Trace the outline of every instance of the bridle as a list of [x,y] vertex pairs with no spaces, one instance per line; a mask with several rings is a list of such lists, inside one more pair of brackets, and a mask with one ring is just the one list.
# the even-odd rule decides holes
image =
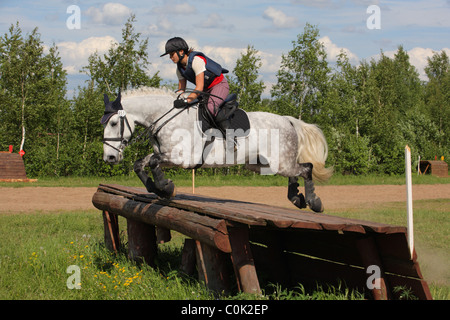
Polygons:
[[[175,108],[173,107],[156,120],[145,130],[139,135],[130,141],[124,138],[125,125],[129,130],[132,137],[133,133],[126,114],[126,111],[122,109],[113,114],[118,114],[120,119],[120,137],[114,138],[103,138],[103,144],[104,144],[119,152],[120,155],[126,147],[131,144],[140,139],[145,135],[149,133],[156,141],[156,137],[160,130],[169,122],[180,114],[188,108],[181,109],[170,117],[157,127],[156,128],[156,124],[174,110]],[[184,92],[195,92],[201,95],[212,96],[223,100],[223,99],[210,93],[203,92],[189,89]],[[120,140],[121,144],[118,148],[107,142],[115,142]],[[187,105],[189,107],[199,102],[200,101],[196,101]],[[105,123],[105,127],[111,119],[110,117],[109,120]],[[182,93],[178,94],[178,99],[179,99]]]
[[[125,123],[128,128],[131,134],[133,134],[131,127],[127,118],[126,113],[124,110],[118,110],[117,114],[119,115],[120,123],[120,137],[114,138],[105,138],[103,139],[103,143],[119,152],[120,153],[122,153],[126,146],[128,146],[129,142],[127,139],[124,139]],[[114,146],[107,142],[112,142],[114,141],[120,141],[121,143],[119,147],[118,148]],[[106,124],[105,123],[105,127],[107,124],[111,118],[110,118]]]

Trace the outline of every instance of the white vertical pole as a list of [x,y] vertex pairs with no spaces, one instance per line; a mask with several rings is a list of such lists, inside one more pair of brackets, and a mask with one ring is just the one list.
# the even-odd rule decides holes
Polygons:
[[405,148],[405,170],[406,180],[407,202],[407,224],[408,242],[410,250],[411,256],[412,258],[414,247],[413,224],[413,216],[412,193],[412,188],[411,165],[411,151],[408,145]]

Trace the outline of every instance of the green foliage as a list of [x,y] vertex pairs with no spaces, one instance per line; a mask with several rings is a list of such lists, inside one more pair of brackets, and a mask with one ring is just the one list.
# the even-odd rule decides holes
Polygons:
[[233,71],[235,77],[233,78],[228,77],[230,88],[230,92],[236,93],[238,95],[239,107],[247,111],[256,111],[260,109],[261,95],[265,88],[264,84],[262,80],[258,81],[258,70],[262,65],[261,58],[257,56],[258,51],[254,49],[254,47],[249,45],[245,54],[241,54],[241,57],[237,60],[236,65]]
[[309,24],[306,24],[304,33],[298,36],[297,41],[292,41],[293,49],[285,55],[282,55],[281,67],[277,74],[278,82],[272,89],[271,93],[273,98],[275,98],[275,109],[279,114],[290,115],[308,122],[315,121],[315,115],[322,111],[323,100],[327,92],[329,68],[326,59],[326,55],[324,45],[318,40],[319,32],[318,28]]
[[141,34],[135,32],[133,25],[135,21],[135,15],[131,15],[122,31],[122,41],[118,44],[113,44],[109,50],[102,58],[96,53],[90,56],[88,60],[89,64],[83,70],[95,83],[100,92],[107,93],[116,94],[119,90],[123,91],[127,89],[136,88],[142,86],[159,87],[162,79],[156,73],[152,78],[147,74],[146,70],[149,64],[147,51],[148,45],[148,39],[140,40]]
[[[444,51],[435,53],[429,60],[425,71],[428,77],[426,83],[420,80],[417,70],[411,65],[407,52],[400,46],[392,59],[381,51],[379,59],[352,64],[345,52],[339,53],[335,66],[329,67],[324,46],[319,40],[319,28],[307,23],[304,30],[292,44],[292,49],[283,55],[276,83],[271,90],[272,99],[261,99],[265,86],[258,73],[262,63],[258,51],[251,44],[236,62],[232,75],[228,76],[231,91],[238,94],[240,107],[248,111],[265,111],[298,117],[307,122],[318,124],[326,135],[329,146],[328,164],[334,166],[335,172],[346,174],[401,174],[404,170],[404,146],[411,146],[413,163],[419,156],[429,159],[444,156],[447,163],[450,158],[449,120],[450,116],[450,59]],[[113,99],[118,91],[143,86],[160,86],[162,80],[157,73],[152,76],[148,75],[148,40],[134,29],[135,16],[131,15],[123,27],[121,41],[112,45],[107,54],[92,53],[82,71],[91,77],[84,86],[79,88],[72,99],[66,99],[66,75],[55,44],[45,51],[37,29],[24,36],[17,21],[0,39],[0,150],[7,150],[13,144],[16,153],[23,142],[24,157],[27,173],[30,177],[57,176],[99,176],[130,175],[134,161],[152,152],[149,142],[143,142],[127,147],[124,162],[113,167],[103,163],[102,128],[99,122],[104,110],[103,94],[107,93]],[[212,175],[252,175],[242,165],[230,168],[199,169],[197,174]],[[183,176],[183,170],[174,168],[167,171],[171,176]]]

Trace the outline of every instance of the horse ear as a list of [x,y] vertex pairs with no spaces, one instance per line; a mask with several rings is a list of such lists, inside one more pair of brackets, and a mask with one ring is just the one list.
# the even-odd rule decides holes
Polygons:
[[109,102],[109,98],[107,94],[104,94],[104,102],[105,106],[107,106]]
[[119,110],[123,109],[121,103],[121,92],[120,89],[118,95],[116,99],[113,103],[113,105],[114,109]]

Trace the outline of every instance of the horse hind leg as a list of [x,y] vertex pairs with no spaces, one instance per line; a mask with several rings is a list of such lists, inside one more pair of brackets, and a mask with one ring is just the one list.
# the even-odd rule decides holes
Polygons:
[[288,194],[288,198],[294,205],[300,209],[306,208],[306,203],[305,198],[301,192],[300,194],[298,188],[299,186],[297,177],[289,177]]
[[292,202],[298,207],[301,208],[308,206],[315,212],[323,212],[324,208],[321,199],[315,194],[315,190],[314,183],[312,180],[312,173],[313,165],[310,163],[299,163],[300,168],[300,172],[299,176],[304,177],[305,185],[305,192],[304,201],[306,205],[302,207],[296,204],[298,197],[300,200],[300,205],[304,205],[303,204],[300,199],[303,197],[302,193],[298,194],[298,188],[297,177],[289,178],[288,198]]

